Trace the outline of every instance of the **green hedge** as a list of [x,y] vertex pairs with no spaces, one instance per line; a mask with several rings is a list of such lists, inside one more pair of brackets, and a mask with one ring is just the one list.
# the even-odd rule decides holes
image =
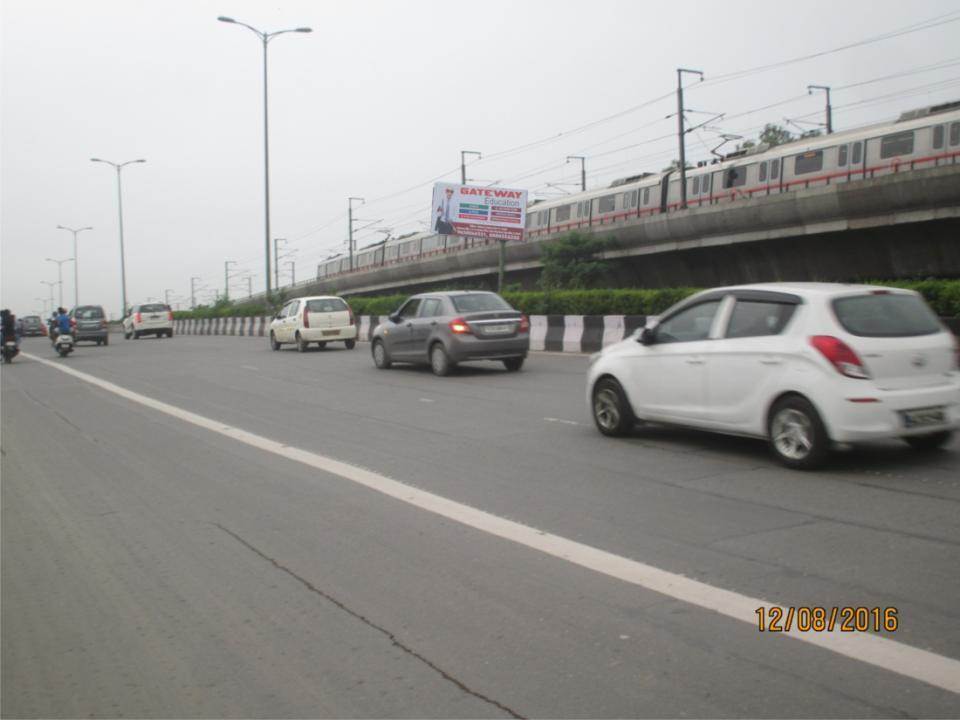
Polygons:
[[[572,315],[656,315],[698,290],[698,288],[669,288],[661,289],[560,290],[556,291],[507,291],[502,296],[514,307],[529,315],[565,314]],[[932,279],[913,281],[871,281],[872,284],[912,289],[921,293],[937,314],[943,317],[960,317],[960,280],[945,280]],[[398,309],[408,294],[347,298],[356,315],[387,315]],[[215,317],[268,315],[263,306],[255,304],[221,306],[174,313],[177,319]]]

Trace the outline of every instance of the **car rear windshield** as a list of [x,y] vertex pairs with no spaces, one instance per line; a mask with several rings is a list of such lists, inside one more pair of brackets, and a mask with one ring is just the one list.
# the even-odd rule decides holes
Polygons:
[[23,322],[27,324],[40,324],[41,320],[39,316],[27,316],[23,318]]
[[456,310],[461,313],[491,311],[511,310],[510,305],[497,295],[490,293],[480,293],[478,294],[471,294],[452,296],[452,301]]
[[75,315],[78,319],[102,319],[104,315],[102,308],[98,306],[81,306],[76,310]]
[[140,312],[145,313],[161,312],[165,312],[169,311],[169,306],[162,304],[146,304],[141,306],[140,307]]
[[868,295],[840,298],[833,301],[833,308],[838,320],[845,330],[854,335],[866,337],[907,337],[933,334],[941,331],[942,327],[937,317],[920,297],[911,294],[897,293],[873,293]]
[[348,307],[342,299],[336,298],[329,298],[327,299],[317,299],[307,301],[306,308],[309,312],[322,312],[326,313],[347,311]]

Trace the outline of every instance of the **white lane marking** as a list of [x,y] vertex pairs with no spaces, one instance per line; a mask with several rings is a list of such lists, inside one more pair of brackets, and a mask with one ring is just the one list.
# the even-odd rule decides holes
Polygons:
[[548,422],[558,423],[579,426],[580,424],[579,422],[568,420],[549,417],[545,417],[544,420]]
[[259,371],[259,368],[255,367],[256,366],[245,365],[241,365],[240,368],[242,369],[254,371]]
[[436,401],[435,400],[427,398],[419,398],[419,401],[423,403],[433,403]]
[[[786,605],[736,593],[524,525],[404,484],[381,474],[322,455],[292,447],[148,397],[58,363],[24,353],[29,358],[144,406],[259,449],[341,477],[385,495],[481,531],[600,573],[718,613],[756,627],[756,609],[762,606]],[[802,633],[795,629],[780,634],[960,695],[960,661],[870,633],[814,632]]]

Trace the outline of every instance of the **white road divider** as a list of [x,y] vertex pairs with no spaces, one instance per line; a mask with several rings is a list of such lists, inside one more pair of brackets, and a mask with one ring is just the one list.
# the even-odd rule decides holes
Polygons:
[[[742,622],[753,628],[758,644],[771,642],[770,636],[757,632],[757,608],[776,606],[783,607],[791,604],[756,598],[718,587],[507,519],[411,486],[370,470],[317,453],[293,447],[149,397],[54,361],[23,353],[23,357],[81,380],[127,400],[252,447],[342,478],[399,501],[494,536],[621,581],[635,585]],[[802,632],[795,627],[778,634],[960,695],[960,661],[868,632],[842,632],[839,626],[832,631]]]

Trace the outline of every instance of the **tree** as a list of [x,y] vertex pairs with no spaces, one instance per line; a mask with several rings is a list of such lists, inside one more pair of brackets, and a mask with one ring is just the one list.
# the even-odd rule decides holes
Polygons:
[[541,245],[541,258],[543,265],[541,284],[544,290],[557,289],[585,289],[602,279],[608,269],[609,263],[596,257],[610,246],[610,238],[601,238],[574,232],[566,235],[557,240]]
[[790,131],[783,127],[775,124],[766,124],[759,136],[759,142],[768,144],[771,147],[791,142],[794,138]]

